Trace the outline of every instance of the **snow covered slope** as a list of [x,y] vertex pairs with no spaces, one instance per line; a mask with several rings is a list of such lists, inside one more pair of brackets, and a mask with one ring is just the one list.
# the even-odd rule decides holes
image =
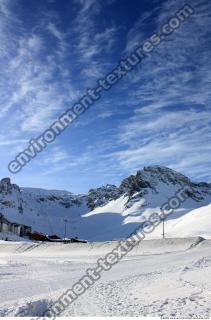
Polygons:
[[200,235],[204,237],[205,238],[211,238],[211,203],[210,205],[193,210],[189,212],[183,216],[177,219],[171,221],[171,225],[169,222],[169,231],[167,228],[167,236],[169,235],[173,235],[176,237],[185,237],[190,235],[195,236]]
[[[188,198],[182,205],[182,206],[171,215],[166,222],[166,233],[168,237],[193,236],[198,236],[211,237],[211,191],[211,184],[205,183],[195,183],[183,175],[168,168],[157,166],[147,167],[133,175],[123,180],[119,187],[109,185],[99,188],[90,190],[88,194],[78,195],[65,191],[49,190],[26,188],[21,188],[14,184],[11,184],[10,179],[6,178],[0,181],[0,213],[4,214],[6,218],[13,222],[21,223],[32,226],[33,230],[44,232],[48,234],[56,234],[60,236],[64,236],[64,225],[67,224],[67,234],[70,238],[75,236],[93,241],[104,241],[125,238],[137,228],[149,214],[156,211],[158,212],[161,205],[165,202],[184,186],[190,186],[192,190],[189,194]],[[160,226],[148,237],[160,238],[162,232]]]
[[[144,241],[126,257],[107,272],[102,271],[100,279],[83,294],[66,308],[59,316],[63,317],[76,316],[80,317],[89,316],[116,316],[159,317],[167,319],[171,318],[178,319],[209,319],[211,310],[211,240],[187,239],[176,239]],[[83,244],[65,244],[39,243],[35,244],[11,243],[0,243],[0,317],[44,317],[46,311],[84,275],[86,274],[86,270],[96,268],[96,261],[111,250],[113,243]]]

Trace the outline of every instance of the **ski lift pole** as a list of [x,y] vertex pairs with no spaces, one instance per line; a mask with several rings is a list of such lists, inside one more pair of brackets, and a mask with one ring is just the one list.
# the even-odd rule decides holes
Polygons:
[[64,219],[64,224],[65,222],[64,229],[64,241],[66,239],[67,233],[67,224],[68,220],[66,219]]
[[161,207],[160,209],[162,214],[162,236],[164,240],[165,238],[165,216],[164,211]]

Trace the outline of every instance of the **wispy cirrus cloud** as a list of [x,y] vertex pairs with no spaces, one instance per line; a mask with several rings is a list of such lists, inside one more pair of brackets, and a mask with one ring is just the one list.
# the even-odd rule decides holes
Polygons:
[[83,65],[83,73],[84,77],[89,77],[89,79],[96,79],[102,76],[105,71],[110,65],[109,59],[105,59],[105,54],[111,53],[112,48],[117,38],[117,33],[118,29],[113,23],[103,28],[100,22],[101,13],[105,7],[111,3],[107,2],[92,0],[87,1],[73,1],[78,9],[76,16],[73,22],[73,31],[75,36],[74,49],[78,57],[78,63]]
[[[46,50],[45,37],[40,30],[31,30],[26,30],[21,32],[21,36],[17,35],[14,40],[16,45],[11,48],[12,56],[10,59],[4,59],[3,63],[5,63],[6,69],[1,71],[2,76],[0,81],[0,85],[3,89],[4,94],[0,102],[2,106],[0,118],[6,118],[11,111],[15,117],[9,118],[8,122],[16,128],[17,124],[22,132],[39,132],[45,129],[55,117],[58,112],[64,108],[65,103],[72,103],[78,94],[78,90],[73,90],[70,79],[66,77],[65,68],[57,64],[57,56],[58,50],[46,54]],[[49,23],[51,32],[59,38],[60,42],[64,40],[58,30]],[[7,31],[8,42],[11,38],[11,34]],[[60,54],[63,50],[64,46],[60,46]],[[16,18],[19,26],[20,21]]]
[[[113,135],[114,145],[118,144],[121,149],[104,155],[105,158],[119,163],[123,171],[129,172],[137,170],[147,164],[160,164],[169,166],[184,173],[196,179],[211,179],[210,172],[203,173],[202,160],[205,168],[208,166],[211,147],[205,141],[210,141],[211,129],[211,123],[210,119],[211,113],[210,107],[211,99],[209,88],[211,79],[208,71],[211,36],[209,31],[211,26],[208,12],[211,12],[211,4],[201,1],[193,1],[192,5],[195,10],[194,16],[166,42],[152,54],[150,58],[143,62],[137,70],[129,75],[129,80],[124,82],[123,90],[130,92],[127,99],[124,95],[125,102],[130,108],[131,113],[118,127],[118,132]],[[150,30],[156,31],[184,4],[171,1],[157,4],[151,12],[146,12],[135,22],[133,27],[128,32],[124,52],[128,52],[153,32],[147,30],[147,25],[154,26]]]

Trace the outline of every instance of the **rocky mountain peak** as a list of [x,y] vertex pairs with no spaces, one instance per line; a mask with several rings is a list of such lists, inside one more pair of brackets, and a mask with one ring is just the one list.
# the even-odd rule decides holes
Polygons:
[[123,180],[119,187],[120,194],[125,193],[130,196],[136,193],[141,191],[145,192],[147,188],[154,189],[152,190],[159,191],[155,189],[160,183],[171,184],[176,185],[174,184],[182,185],[191,183],[190,179],[179,173],[173,170],[163,166],[148,166],[141,170],[137,171],[137,173],[128,177]]
[[170,190],[178,190],[185,186],[190,186],[192,189],[189,196],[196,201],[201,201],[207,197],[211,195],[211,189],[210,184],[206,183],[194,183],[187,177],[182,174],[167,167],[161,166],[148,166],[139,171],[134,175],[132,175],[127,178],[123,180],[118,189],[120,195],[125,194],[129,197],[128,201],[128,205],[135,200],[138,201],[146,195],[146,194],[153,193],[159,194],[162,190],[167,188]]
[[9,185],[11,184],[11,179],[8,177],[6,177],[2,179],[1,182],[1,183]]
[[164,166],[150,166],[146,167],[143,167],[145,168],[138,173],[145,179],[149,181],[154,184],[161,182],[161,181],[168,184],[177,184],[175,183],[182,184],[190,184],[191,182],[191,180],[187,177],[180,173],[174,170]]
[[0,192],[5,193],[10,193],[13,191],[11,190],[15,190],[19,192],[20,192],[20,188],[15,184],[13,184],[11,183],[11,179],[8,177],[4,178],[0,181]]

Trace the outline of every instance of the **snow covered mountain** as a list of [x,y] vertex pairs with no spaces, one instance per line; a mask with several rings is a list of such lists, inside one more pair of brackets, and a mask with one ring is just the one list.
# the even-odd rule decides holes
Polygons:
[[[93,241],[101,241],[117,239],[126,237],[138,227],[149,214],[159,209],[164,202],[165,202],[184,186],[190,186],[192,191],[188,193],[188,198],[176,212],[170,216],[166,222],[166,232],[167,236],[193,236],[198,235],[211,237],[211,197],[211,184],[205,183],[195,183],[183,175],[169,168],[158,166],[151,166],[143,169],[123,180],[118,188],[113,185],[109,185],[95,189],[91,189],[87,194],[77,195],[67,191],[49,190],[30,188],[23,188],[11,183],[10,178],[5,178],[0,181],[0,213],[3,213],[7,219],[13,222],[21,223],[32,226],[33,230],[51,234],[64,235],[64,225],[67,224],[67,234],[70,238],[75,236]],[[159,238],[162,234],[159,226],[149,237]]]

